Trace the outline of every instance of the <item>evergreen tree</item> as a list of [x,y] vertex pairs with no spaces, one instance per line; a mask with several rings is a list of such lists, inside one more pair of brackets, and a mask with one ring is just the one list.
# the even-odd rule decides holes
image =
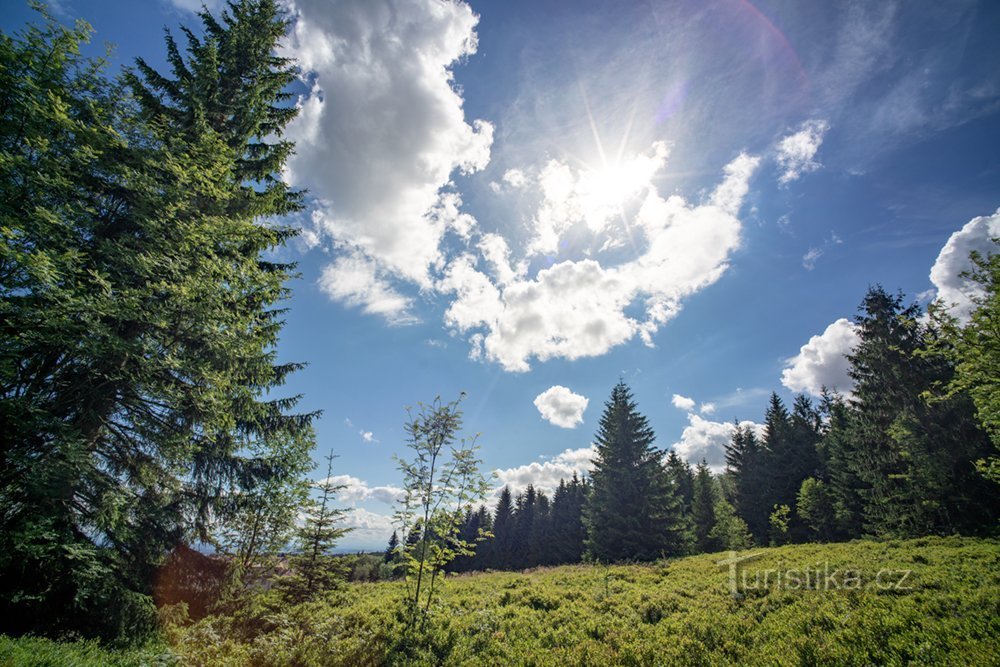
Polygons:
[[854,436],[853,418],[854,412],[839,395],[825,393],[820,407],[826,418],[826,424],[819,447],[821,461],[822,477],[829,485],[828,493],[831,502],[833,515],[833,539],[859,538],[862,532],[862,516],[863,502],[861,493],[865,486],[857,474],[859,463],[858,443]]
[[514,503],[509,486],[504,486],[497,502],[493,518],[493,538],[490,542],[489,553],[490,568],[501,570],[514,568],[514,552],[516,524],[514,518]]
[[320,494],[319,499],[311,499],[306,503],[305,522],[298,535],[298,552],[290,560],[294,573],[280,584],[287,597],[296,602],[314,598],[319,594],[332,589],[346,578],[346,570],[341,560],[331,554],[338,540],[353,529],[340,526],[346,510],[332,507],[336,494],[346,486],[336,483],[333,477],[333,462],[336,457],[332,451],[326,458],[328,464],[325,477],[313,485]]
[[860,342],[850,357],[854,391],[852,433],[856,443],[853,471],[863,484],[861,491],[865,529],[871,533],[904,536],[976,528],[999,514],[997,488],[987,484],[974,472],[974,461],[990,450],[988,439],[976,421],[972,401],[964,391],[938,400],[927,400],[933,388],[949,384],[955,371],[947,355],[937,352],[929,341],[941,338],[933,322],[921,323],[917,306],[902,307],[902,294],[892,297],[879,287],[871,288],[863,301],[857,323]]
[[995,247],[993,252],[984,257],[974,251],[971,257],[974,268],[964,277],[978,290],[970,290],[974,308],[967,323],[962,324],[941,305],[931,306],[930,315],[941,336],[932,342],[932,349],[945,356],[954,364],[954,374],[943,388],[943,393],[949,398],[966,391],[975,405],[977,419],[990,436],[995,450],[979,459],[977,464],[986,477],[1000,484],[1000,383],[996,382],[997,370],[1000,366],[1000,252]]
[[[228,511],[243,512],[234,495],[297,482],[312,443],[311,415],[289,415],[297,399],[274,397],[274,390],[298,365],[275,365],[274,348],[282,322],[275,304],[285,297],[290,268],[261,260],[295,232],[271,223],[275,217],[298,207],[298,196],[281,184],[279,175],[291,145],[269,142],[297,112],[290,106],[278,112],[293,71],[272,53],[286,25],[272,2],[243,0],[217,22],[206,13],[202,18],[215,50],[191,49],[185,58],[168,42],[170,59],[198,77],[169,79],[149,70],[129,81],[137,100],[101,76],[99,66],[78,56],[87,29],[32,28],[18,40],[3,36],[0,101],[1,226],[5,229],[0,324],[0,427],[5,435],[0,490],[6,512],[0,532],[0,612],[19,621],[18,631],[75,630],[86,635],[138,635],[153,616],[148,594],[155,566],[179,540],[212,540],[211,530]],[[167,108],[220,109],[239,123],[217,123],[220,114],[193,113],[185,123],[162,110]]]
[[398,536],[398,531],[394,530],[391,536],[386,549],[384,553],[383,560],[384,563],[390,563],[396,558],[400,543]]
[[719,498],[715,488],[715,482],[704,459],[696,468],[694,479],[694,490],[692,508],[695,542],[695,547],[698,552],[707,553],[717,551],[717,545],[711,537],[712,531],[716,523],[715,508]]
[[575,474],[568,483],[562,479],[554,494],[551,512],[550,564],[576,563],[582,559],[585,531],[583,523],[583,510],[586,494],[586,487]]
[[732,482],[734,493],[733,502],[740,517],[744,520],[757,543],[766,543],[769,530],[769,497],[764,459],[765,453],[760,441],[750,426],[736,423],[730,443],[726,445],[727,475]]
[[645,417],[640,414],[628,388],[622,381],[614,388],[605,408],[595,440],[597,451],[592,474],[592,486],[586,507],[585,519],[588,530],[587,549],[592,557],[603,561],[648,560],[684,552],[689,548],[688,536],[683,529],[681,501],[671,485],[662,462],[662,453],[653,447],[654,435]]
[[667,455],[666,466],[671,483],[681,500],[682,506],[685,513],[690,513],[694,499],[694,474],[689,463],[680,458],[672,449]]
[[517,495],[514,512],[515,532],[513,562],[514,569],[522,569],[531,567],[536,563],[532,562],[535,550],[533,543],[535,535],[535,528],[537,509],[537,494],[532,484],[528,484],[524,492]]

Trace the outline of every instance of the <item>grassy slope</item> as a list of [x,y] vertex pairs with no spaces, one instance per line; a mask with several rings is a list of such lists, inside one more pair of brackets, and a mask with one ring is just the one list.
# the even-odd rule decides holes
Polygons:
[[[721,555],[702,555],[649,566],[569,566],[522,573],[495,573],[454,577],[446,582],[428,630],[414,642],[402,641],[402,623],[396,610],[403,588],[399,583],[352,585],[322,601],[289,609],[265,598],[238,618],[211,618],[174,635],[184,664],[285,664],[352,665],[394,663],[496,665],[528,665],[917,664],[1000,665],[1000,541],[963,538],[932,538],[906,541],[789,546],[764,550],[744,568],[749,572],[792,569],[839,570],[838,583],[844,587],[844,570],[855,570],[866,589],[806,590],[787,579],[785,589],[749,590],[736,598],[730,593],[728,568],[718,566]],[[909,590],[894,590],[903,570],[913,570],[902,584]],[[895,571],[882,577],[883,588],[872,585],[883,568]],[[5,664],[4,645],[0,643],[0,664]]]

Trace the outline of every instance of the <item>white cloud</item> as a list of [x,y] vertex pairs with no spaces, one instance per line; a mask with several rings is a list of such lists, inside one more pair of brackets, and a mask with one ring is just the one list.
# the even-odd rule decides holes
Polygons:
[[535,219],[535,236],[528,251],[533,254],[550,254],[557,252],[560,237],[573,226],[582,223],[593,233],[600,233],[621,217],[623,204],[634,198],[644,195],[652,189],[651,182],[655,174],[665,166],[669,151],[666,142],[655,142],[649,154],[640,154],[606,167],[575,171],[564,162],[552,160],[542,169],[539,179],[543,200]]
[[508,169],[503,176],[503,181],[510,186],[514,188],[519,188],[524,186],[527,180],[524,172],[519,169]]
[[975,307],[970,297],[975,296],[979,290],[978,286],[962,277],[962,273],[973,268],[969,256],[972,251],[977,251],[984,256],[997,252],[997,245],[991,240],[1000,236],[1000,208],[991,215],[976,217],[950,236],[940,252],[930,272],[930,279],[937,291],[937,298],[950,307],[951,313],[963,321],[967,320]]
[[346,535],[339,546],[343,549],[373,549],[387,544],[394,528],[392,516],[370,511],[364,508],[351,508],[344,516],[340,527],[351,528],[351,532]]
[[361,430],[360,434],[363,440],[368,443],[377,443],[380,441],[374,436],[373,432],[369,431]]
[[583,421],[583,414],[589,403],[589,399],[573,392],[569,389],[560,385],[555,385],[538,395],[534,400],[534,404],[543,418],[554,425],[564,428],[574,428]]
[[689,412],[693,410],[696,404],[694,399],[677,394],[673,394],[671,401],[674,407]]
[[816,261],[825,253],[821,248],[810,248],[806,254],[802,258],[802,266],[807,270],[814,270]]
[[706,415],[710,415],[715,413],[717,408],[716,404],[711,402],[701,403],[699,410],[700,413]]
[[[713,471],[720,472],[725,466],[725,446],[730,442],[736,426],[730,422],[718,422],[707,420],[691,412],[688,416],[688,426],[683,430],[680,440],[674,443],[672,448],[680,457],[693,464],[697,464],[704,460]],[[739,425],[753,428],[759,437],[763,435],[763,425],[750,421],[744,421]]]
[[585,476],[593,467],[592,459],[596,454],[596,449],[592,444],[590,447],[573,450],[567,449],[550,460],[541,463],[537,462],[511,468],[494,470],[494,476],[498,482],[494,495],[505,485],[509,485],[513,494],[519,493],[531,483],[537,489],[550,494],[557,488],[560,479],[570,480],[574,474]]
[[[559,357],[570,359],[600,355],[638,335],[649,346],[656,330],[680,311],[682,299],[715,282],[727,270],[729,255],[740,245],[741,224],[737,216],[759,158],[742,154],[726,166],[724,179],[702,204],[690,204],[677,194],[663,200],[649,180],[657,171],[646,163],[662,166],[661,148],[654,148],[654,156],[637,161],[645,166],[631,169],[647,180],[637,185],[612,187],[598,196],[580,185],[594,177],[551,161],[541,182],[546,197],[540,209],[533,249],[557,245],[568,224],[582,223],[595,236],[608,233],[626,234],[626,229],[615,230],[611,203],[617,195],[630,196],[635,209],[629,240],[645,240],[645,249],[629,262],[606,267],[596,259],[564,259],[538,271],[533,278],[525,276],[523,263],[512,269],[507,259],[508,247],[485,248],[496,281],[477,269],[475,259],[467,255],[456,258],[448,267],[438,289],[455,297],[445,316],[446,324],[459,332],[470,334],[473,358],[485,357],[511,371],[529,371],[532,356],[541,361]],[[626,309],[641,298],[645,318],[639,320],[626,313]],[[581,201],[598,202],[584,213]]]
[[822,334],[811,337],[807,343],[801,347],[799,353],[787,361],[787,367],[782,371],[781,383],[792,392],[805,392],[819,397],[822,387],[838,390],[846,395],[850,393],[853,382],[848,374],[849,364],[845,356],[852,351],[859,340],[854,324],[845,318],[841,318],[828,326]]
[[783,138],[779,143],[777,149],[776,160],[782,171],[778,181],[782,184],[787,184],[799,178],[804,174],[818,169],[821,165],[814,159],[822,143],[825,134],[830,125],[824,120],[811,120],[805,122],[798,131]]
[[337,492],[336,496],[339,501],[347,503],[363,502],[372,500],[389,504],[395,503],[404,493],[403,489],[389,485],[372,487],[366,482],[356,477],[349,475],[335,475],[326,480],[336,485],[341,485],[345,487]]
[[[448,229],[467,237],[475,221],[459,212],[460,198],[446,190],[453,171],[472,172],[483,169],[489,160],[494,128],[484,121],[466,122],[460,90],[455,86],[451,67],[477,49],[475,27],[479,19],[466,3],[425,0],[397,3],[386,0],[295,0],[290,4],[295,18],[286,54],[296,59],[312,89],[300,103],[300,115],[289,128],[289,138],[296,141],[296,152],[289,162],[286,176],[295,186],[304,187],[318,200],[317,221],[336,246],[366,258],[381,270],[404,278],[426,289],[431,283],[429,271],[442,260],[440,244]],[[333,298],[359,301],[357,293],[331,292]]]
[[339,256],[334,262],[324,268],[318,282],[321,289],[334,299],[353,307],[361,307],[366,313],[380,315],[392,324],[407,324],[415,322],[416,318],[410,312],[412,301],[395,290],[375,263],[357,251]]

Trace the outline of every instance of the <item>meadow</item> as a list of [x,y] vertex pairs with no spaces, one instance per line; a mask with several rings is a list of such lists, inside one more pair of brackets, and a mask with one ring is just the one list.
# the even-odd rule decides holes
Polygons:
[[65,644],[29,639],[0,639],[0,664],[9,665],[396,665],[861,665],[994,665],[1000,663],[1000,540],[948,537],[895,541],[792,545],[744,552],[734,576],[730,566],[718,564],[730,554],[707,554],[644,565],[578,565],[522,571],[449,576],[424,626],[407,629],[400,602],[406,588],[403,582],[348,584],[318,600],[289,608],[275,594],[262,593],[229,611],[191,624],[167,622],[162,645],[127,651],[106,651],[94,644]]

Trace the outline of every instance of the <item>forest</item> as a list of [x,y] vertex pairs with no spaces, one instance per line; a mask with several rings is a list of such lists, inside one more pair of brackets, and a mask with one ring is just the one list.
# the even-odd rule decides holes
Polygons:
[[[928,570],[951,586],[949,547],[981,563],[996,562],[1000,488],[1000,253],[972,257],[979,291],[971,318],[960,323],[940,303],[924,308],[877,284],[858,297],[858,344],[849,357],[851,393],[826,392],[818,403],[801,394],[789,406],[774,392],[759,430],[737,424],[721,471],[661,449],[631,387],[619,380],[602,408],[591,473],[562,480],[554,493],[503,488],[493,503],[474,438],[463,437],[462,398],[421,404],[405,425],[410,456],[397,460],[404,490],[396,515],[396,530],[383,555],[335,556],[344,533],[333,452],[320,482],[312,481],[316,413],[297,410],[300,396],[282,394],[282,385],[303,363],[279,363],[276,348],[295,267],[272,254],[300,232],[286,217],[303,209],[303,195],[281,179],[294,145],[282,134],[298,111],[290,91],[297,65],[276,51],[289,23],[275,0],[239,0],[217,15],[203,10],[200,29],[166,33],[167,73],[140,60],[113,76],[102,59],[83,55],[91,31],[85,23],[64,27],[40,6],[38,22],[0,40],[0,508],[0,661],[13,665],[45,652],[25,642],[84,641],[84,652],[172,641],[189,664],[223,664],[218,649],[244,655],[231,664],[462,664],[454,622],[439,610],[461,573],[581,566],[565,575],[605,590],[597,603],[613,609],[613,592],[653,574],[635,563],[677,569],[711,564],[705,554],[774,547],[791,558],[815,556],[814,543],[829,545],[830,553],[869,558],[866,543],[896,545],[900,559],[925,549]],[[368,594],[386,616],[374,653],[272,658],[240,654],[238,648],[284,628],[275,613],[361,614]],[[562,605],[543,591],[535,600],[514,575],[490,574],[530,614]],[[984,660],[997,638],[995,625],[970,632],[970,661]],[[635,607],[661,621],[688,603],[639,600]],[[997,611],[995,580],[982,598],[968,600],[970,618]],[[625,664],[624,654],[595,647],[595,664]],[[849,660],[897,659],[901,653],[886,647]],[[718,644],[703,659],[746,660]],[[624,651],[601,631],[590,629],[587,641]],[[349,589],[363,580],[394,588]],[[74,660],[57,651],[49,665]],[[499,629],[483,635],[502,643]]]

